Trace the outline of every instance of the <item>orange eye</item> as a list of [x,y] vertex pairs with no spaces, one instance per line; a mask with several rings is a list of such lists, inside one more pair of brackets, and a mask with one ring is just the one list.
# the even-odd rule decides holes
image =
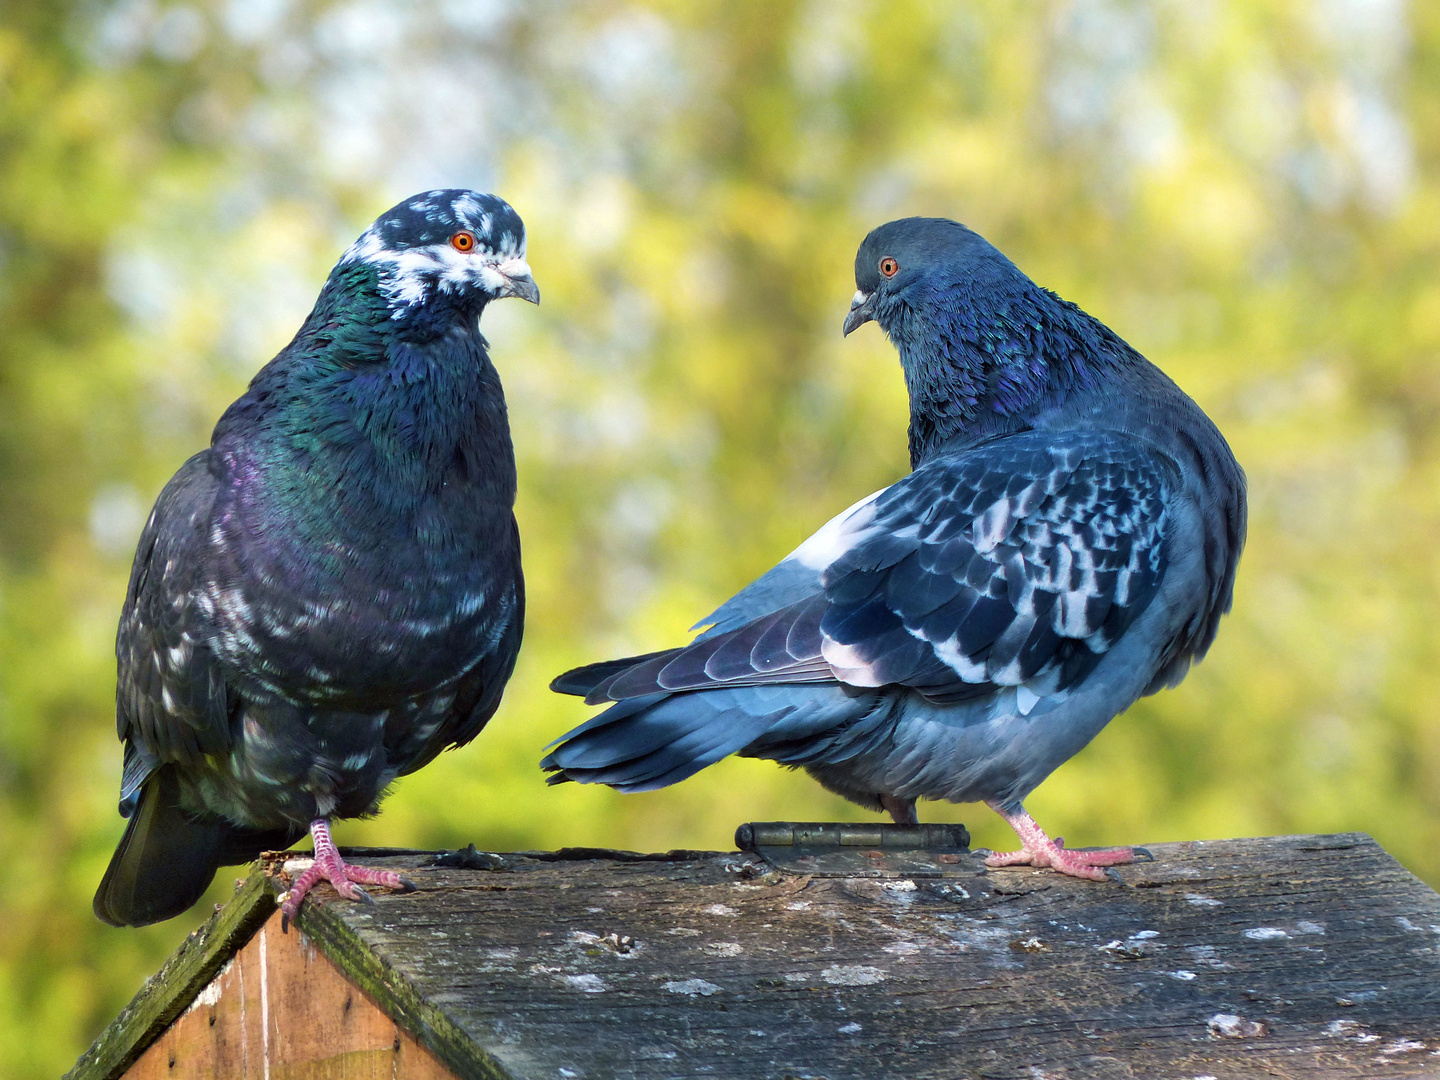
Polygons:
[[473,250],[476,246],[477,242],[474,234],[468,231],[459,231],[450,238],[451,245],[457,250],[463,253],[467,253]]
[[898,263],[894,257],[885,257],[880,260],[878,267],[881,274],[887,278],[891,278],[897,273],[900,268]]

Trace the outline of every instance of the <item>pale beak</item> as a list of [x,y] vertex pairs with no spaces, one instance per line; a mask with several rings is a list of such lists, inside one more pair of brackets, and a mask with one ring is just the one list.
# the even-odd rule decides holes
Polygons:
[[527,262],[522,258],[514,258],[494,266],[504,281],[504,286],[496,293],[497,298],[506,297],[517,297],[538,305],[540,301],[540,294]]
[[843,324],[843,335],[847,336],[860,326],[874,318],[874,302],[875,294],[857,290],[853,297],[851,306]]

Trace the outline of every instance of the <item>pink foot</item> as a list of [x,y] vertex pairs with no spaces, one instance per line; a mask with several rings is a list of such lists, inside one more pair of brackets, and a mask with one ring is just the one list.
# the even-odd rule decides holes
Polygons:
[[282,918],[282,930],[287,930],[289,924],[296,916],[305,896],[321,880],[328,881],[340,896],[353,901],[374,902],[357,884],[366,884],[413,892],[417,886],[395,872],[376,870],[348,865],[342,859],[331,838],[327,819],[317,819],[311,823],[311,833],[314,841],[315,857],[313,864],[300,876],[280,899]]
[[1015,831],[1022,841],[1022,850],[992,854],[985,859],[986,866],[999,867],[1015,865],[1028,865],[1051,868],[1063,874],[1096,881],[1107,880],[1103,867],[1132,863],[1135,858],[1134,848],[1122,848],[1088,851],[1066,850],[1062,837],[1051,840],[1028,813],[1021,808],[1015,813],[1008,812],[995,802],[987,802]]

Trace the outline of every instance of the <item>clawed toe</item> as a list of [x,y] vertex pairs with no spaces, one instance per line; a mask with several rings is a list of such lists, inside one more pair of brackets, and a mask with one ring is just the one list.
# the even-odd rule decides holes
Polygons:
[[1129,848],[1117,848],[1113,849],[1079,850],[1066,850],[1065,855],[1074,857],[1081,861],[1088,866],[1106,866],[1123,865],[1135,861],[1134,849]]
[[1034,856],[1027,850],[1022,849],[1017,851],[1001,852],[993,852],[984,859],[985,865],[997,868],[1015,865],[1034,865]]
[[994,803],[989,803],[1014,829],[1024,845],[1019,851],[993,853],[985,859],[986,866],[997,868],[1016,865],[1028,865],[1051,868],[1059,873],[1094,881],[1103,881],[1112,876],[1119,877],[1109,868],[1134,862],[1138,852],[1152,862],[1154,857],[1146,849],[1120,848],[1084,850],[1066,848],[1062,837],[1051,840],[1023,808],[1009,810]]
[[1101,868],[1110,864],[1097,864],[1076,856],[1083,855],[1079,852],[1065,852],[1069,856],[1053,860],[1049,863],[1050,867],[1060,873],[1097,882],[1107,880],[1106,869]]
[[311,829],[315,842],[315,860],[279,899],[282,916],[282,931],[288,930],[289,923],[295,919],[305,896],[321,880],[328,881],[342,898],[374,906],[377,901],[360,884],[370,885],[412,893],[418,889],[414,883],[395,872],[348,865],[344,862],[330,837],[326,821],[315,821]]
[[1109,875],[1102,869],[1133,862],[1133,853],[1128,849],[1109,849],[1090,851],[1067,849],[1057,843],[1047,846],[1037,845],[1035,851],[1028,848],[1009,852],[993,853],[984,860],[987,867],[998,868],[1019,865],[1030,865],[1039,868],[1048,868],[1067,875],[1097,881],[1105,881]]

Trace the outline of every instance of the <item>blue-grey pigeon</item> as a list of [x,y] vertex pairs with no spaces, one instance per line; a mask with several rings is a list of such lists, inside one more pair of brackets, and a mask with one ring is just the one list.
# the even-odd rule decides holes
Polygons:
[[542,763],[554,782],[573,780],[640,792],[672,784],[732,753],[803,767],[824,786],[862,805],[912,824],[917,798],[986,802],[1014,828],[1024,847],[988,858],[990,866],[1024,863],[1101,881],[1104,866],[1131,861],[1131,848],[1080,852],[1048,837],[1021,805],[1028,793],[1139,697],[1176,684],[1209,647],[1230,601],[1246,523],[1245,477],[1216,426],[1170,379],[1099,321],[1035,283],[978,234],[952,220],[913,218],[887,223],[866,236],[855,262],[857,288],[843,331],[875,320],[898,349],[909,393],[911,474],[833,518],[783,561],[696,625],[709,627],[688,646],[579,668],[556,678],[552,688],[611,706],[564,737]]

